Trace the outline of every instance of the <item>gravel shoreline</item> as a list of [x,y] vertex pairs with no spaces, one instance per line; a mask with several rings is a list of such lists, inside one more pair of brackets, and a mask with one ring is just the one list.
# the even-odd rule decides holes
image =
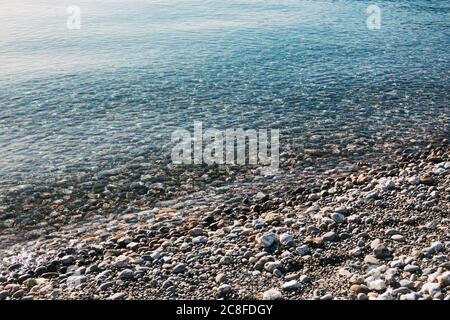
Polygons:
[[345,170],[333,169],[319,173],[306,169],[301,171],[287,170],[283,176],[261,178],[250,173],[235,173],[229,182],[190,190],[165,201],[163,195],[150,205],[139,206],[139,202],[110,212],[89,211],[82,215],[67,216],[55,210],[51,219],[59,223],[51,225],[41,219],[31,228],[24,228],[19,224],[5,225],[5,218],[0,238],[3,244],[0,253],[0,299],[307,299],[410,300],[431,299],[450,300],[450,215],[450,154],[448,140],[436,145],[430,146],[418,152],[401,151],[392,155],[390,161],[383,159],[369,163],[356,163]]

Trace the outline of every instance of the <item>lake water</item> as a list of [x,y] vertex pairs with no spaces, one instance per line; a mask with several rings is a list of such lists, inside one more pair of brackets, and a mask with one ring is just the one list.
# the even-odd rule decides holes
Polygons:
[[[178,127],[192,128],[195,120],[203,121],[205,126],[217,127],[274,128],[282,130],[283,148],[291,147],[301,154],[334,155],[338,160],[366,155],[406,141],[407,145],[449,134],[449,112],[450,4],[447,0],[376,1],[381,10],[380,30],[367,27],[369,1],[256,1],[217,1],[71,0],[2,0],[0,7],[0,185],[13,185],[50,176],[72,174],[80,170],[98,170],[103,167],[111,168],[136,158],[152,163],[170,156],[170,133]],[[76,5],[81,9],[81,29],[67,29],[67,6]]]

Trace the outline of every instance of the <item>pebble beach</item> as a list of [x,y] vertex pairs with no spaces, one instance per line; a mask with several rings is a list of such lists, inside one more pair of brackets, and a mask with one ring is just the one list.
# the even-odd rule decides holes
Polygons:
[[[392,157],[370,163],[357,163],[347,168],[327,170],[319,174],[305,170],[299,173],[294,170],[280,177],[259,177],[253,174],[238,172],[228,184],[212,183],[201,189],[143,209],[136,200],[119,214],[91,211],[72,216],[68,222],[52,213],[26,233],[14,228],[2,229],[1,244],[9,243],[8,248],[1,250],[0,279],[0,299],[312,299],[405,300],[450,299],[449,227],[450,223],[450,156],[448,139],[432,145],[419,150],[398,152]],[[102,193],[108,193],[115,183],[111,182]]]
[[[75,1],[79,3],[51,0],[2,0],[0,39],[0,265],[0,300],[369,300],[450,300],[450,208],[449,1],[433,0],[401,1],[354,1],[241,0],[225,1],[181,0]],[[275,170],[269,171],[258,163],[207,163],[204,157],[190,164],[173,161],[174,132],[192,132],[197,122],[207,131],[248,130],[280,134]]]

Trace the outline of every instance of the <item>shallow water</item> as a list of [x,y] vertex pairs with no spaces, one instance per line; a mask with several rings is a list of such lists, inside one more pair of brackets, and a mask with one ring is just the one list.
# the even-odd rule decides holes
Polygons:
[[402,1],[378,1],[382,16],[380,30],[370,30],[366,25],[368,1],[256,1],[185,1],[103,0],[76,1],[81,9],[81,30],[68,30],[66,8],[75,1],[37,0],[3,0],[0,7],[0,184],[13,185],[32,179],[115,166],[141,156],[138,160],[152,163],[170,156],[170,134],[178,127],[192,128],[194,120],[202,120],[207,127],[281,128],[283,148],[289,146],[304,154],[312,150],[333,154],[340,160],[367,154],[406,140],[408,144],[448,134],[450,121],[449,92],[450,3],[446,0]]

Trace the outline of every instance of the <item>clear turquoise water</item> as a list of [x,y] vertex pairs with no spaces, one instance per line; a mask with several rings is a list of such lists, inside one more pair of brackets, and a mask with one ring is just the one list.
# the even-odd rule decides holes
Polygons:
[[368,1],[269,1],[194,1],[94,0],[76,1],[81,9],[81,30],[66,29],[67,7],[75,1],[39,0],[2,0],[0,9],[0,184],[16,184],[30,178],[71,173],[81,170],[115,166],[138,157],[150,163],[167,157],[170,153],[170,134],[177,126],[192,128],[194,120],[202,120],[206,126],[233,127],[278,128],[282,130],[284,147],[290,145],[301,154],[316,149],[343,159],[380,150],[390,144],[426,140],[449,132],[450,1],[376,1],[382,11],[381,30],[369,30],[366,25]]

